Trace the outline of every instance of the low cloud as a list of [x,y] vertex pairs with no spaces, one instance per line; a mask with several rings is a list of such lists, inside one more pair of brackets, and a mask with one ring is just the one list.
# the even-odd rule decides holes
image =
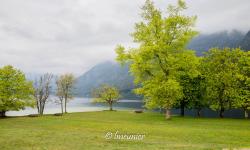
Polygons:
[[[144,2],[143,0],[132,1],[124,0],[104,0],[100,1],[96,0],[35,0],[0,0],[0,66],[9,64],[13,65],[27,72],[41,73],[50,72],[57,74],[65,72],[72,72],[77,75],[82,74],[96,64],[108,60],[114,60],[115,56],[114,49],[116,44],[132,45],[132,40],[129,34],[133,31],[134,23],[140,20],[140,8]],[[236,0],[207,0],[195,1],[187,0],[189,9],[186,13],[190,15],[198,15],[197,30],[205,33],[209,33],[224,30],[238,29],[245,32],[250,29],[250,15],[248,12],[250,4],[249,0],[241,0],[240,2]],[[173,0],[165,1],[155,0],[155,4],[163,11],[169,3],[177,2]]]

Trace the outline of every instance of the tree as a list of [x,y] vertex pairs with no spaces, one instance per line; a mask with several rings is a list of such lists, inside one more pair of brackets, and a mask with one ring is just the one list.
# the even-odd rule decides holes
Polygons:
[[[184,1],[179,0],[177,6],[170,5],[168,8],[168,13],[167,17],[164,17],[159,9],[155,8],[153,3],[149,0],[147,0],[143,8],[142,17],[143,21],[135,24],[135,32],[131,34],[135,41],[139,46],[136,48],[125,50],[124,46],[118,45],[115,52],[118,54],[117,59],[121,64],[130,63],[130,71],[135,78],[135,83],[143,86],[138,90],[136,90],[137,93],[143,95],[147,103],[158,104],[154,107],[161,107],[165,106],[167,110],[171,109],[175,101],[183,95],[180,91],[181,88],[179,84],[179,75],[183,70],[189,72],[190,74],[192,69],[188,69],[194,66],[184,62],[186,56],[193,57],[194,53],[191,51],[186,51],[186,46],[191,39],[198,33],[192,29],[196,18],[183,15],[181,12],[187,8]],[[163,93],[164,90],[166,94],[161,95],[166,97],[161,97],[160,100],[153,97],[159,97],[158,93]],[[168,83],[173,83],[176,87],[170,87]],[[172,95],[178,95],[177,98]],[[166,116],[169,118],[167,112]]]
[[239,71],[237,75],[237,92],[236,101],[234,102],[234,106],[237,108],[241,108],[243,109],[245,114],[245,118],[248,118],[248,112],[250,109],[250,51],[246,52],[245,52],[238,50],[237,53],[236,57],[240,58],[239,59],[238,64]]
[[5,66],[2,68],[0,68],[0,116],[4,118],[6,111],[23,109],[27,106],[33,107],[34,105],[33,93],[34,91],[32,86],[32,82],[26,80],[25,76],[20,70],[16,69],[11,66]]
[[47,102],[49,97],[51,93],[51,82],[53,75],[48,73],[45,74],[41,76],[40,76],[39,80],[35,80],[34,86],[35,92],[34,91],[34,96],[36,100],[36,104],[38,112],[38,114],[43,115],[46,102]]
[[156,78],[153,80],[148,80],[148,82],[144,82],[144,86],[135,90],[139,94],[143,94],[146,102],[146,107],[149,108],[162,108],[166,109],[166,119],[170,119],[171,115],[171,114],[170,110],[177,100],[181,99],[183,96],[182,89],[178,82],[175,80],[170,79],[166,81],[165,81],[160,78]]
[[118,101],[120,97],[119,90],[117,88],[104,84],[102,85],[100,85],[102,86],[98,88],[93,91],[92,94],[94,98],[94,102],[104,102],[108,103],[108,104],[110,108],[109,110],[112,111],[113,109],[113,103],[117,102]]
[[194,80],[198,77],[200,73],[198,69],[198,67],[200,64],[200,59],[195,55],[194,51],[185,51],[179,56],[178,57],[178,62],[174,63],[178,66],[176,67],[177,69],[176,76],[182,88],[183,96],[178,102],[177,105],[180,108],[181,112],[180,111],[181,116],[184,116],[185,108],[187,108],[191,107],[191,101],[196,97],[194,97],[196,93],[195,94],[195,89],[197,85],[194,84]]
[[[187,108],[191,109],[192,108],[197,110],[197,116],[200,117],[201,113],[201,109],[207,106],[207,101],[205,98],[205,85],[204,81],[205,77],[204,76],[201,72],[201,67],[202,57],[197,57],[193,55],[188,55],[191,57],[185,57],[185,61],[180,61],[184,63],[180,65],[185,67],[181,69],[179,80],[180,84],[182,87],[183,91],[183,95],[182,99],[180,99],[177,105],[178,106],[180,107],[181,112],[181,116],[184,116],[184,109]],[[189,67],[185,66],[185,64],[190,66]],[[184,68],[188,69],[190,70],[184,70],[186,69]]]
[[205,77],[204,79],[203,75],[198,75],[198,76],[190,80],[189,84],[190,88],[189,97],[189,107],[197,110],[197,116],[199,117],[201,116],[201,112],[202,108],[209,106],[207,101],[208,101],[205,96],[205,85],[206,87],[204,80],[205,82]]
[[62,75],[58,78],[56,83],[57,85],[57,92],[56,94],[59,98],[59,100],[61,104],[62,113],[63,111],[63,98],[64,100],[64,108],[66,114],[67,112],[67,104],[70,99],[73,99],[73,90],[75,82],[75,78],[73,74],[66,74]]
[[221,50],[221,49],[214,48],[214,49],[209,50],[205,55],[203,61],[203,74],[205,75],[206,85],[206,96],[210,101],[210,107],[213,109],[219,110],[219,115],[222,119],[224,116],[224,111],[232,107],[232,105],[236,99],[237,91],[237,76],[236,76],[239,71],[238,63],[240,58],[236,54],[239,49],[234,49],[226,48]]
[[58,98],[59,99],[55,101],[58,102],[61,106],[61,112],[63,115],[64,111],[63,105],[64,101],[64,98],[63,89],[60,81],[59,80],[58,78],[56,82],[57,88],[56,95]]

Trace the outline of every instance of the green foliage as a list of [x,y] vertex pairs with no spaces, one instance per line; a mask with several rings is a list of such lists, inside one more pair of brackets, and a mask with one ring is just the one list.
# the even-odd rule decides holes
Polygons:
[[193,51],[186,51],[185,48],[188,43],[197,33],[192,28],[197,17],[191,17],[183,15],[182,11],[186,9],[185,1],[179,1],[177,6],[170,5],[168,8],[168,14],[165,18],[160,10],[154,7],[153,3],[149,0],[147,0],[142,10],[142,14],[141,14],[143,21],[135,24],[135,32],[131,34],[135,42],[139,44],[138,48],[129,49],[127,52],[123,46],[118,45],[115,52],[118,54],[117,59],[120,63],[130,63],[130,71],[135,78],[135,83],[142,85],[142,87],[136,90],[136,92],[143,95],[146,100],[148,106],[171,108],[176,101],[183,96],[182,89],[179,83],[179,78],[184,74],[191,76],[196,76],[197,72],[195,69],[199,61],[198,60]]
[[63,100],[64,102],[64,109],[66,114],[67,112],[67,104],[70,99],[73,99],[74,94],[73,91],[75,82],[75,78],[73,74],[69,73],[65,73],[67,74],[62,75],[58,78],[56,82],[57,86],[57,89],[56,94],[59,99],[59,103],[61,103],[62,114],[63,112]]
[[162,108],[169,109],[174,106],[181,107],[183,111],[185,107],[194,108],[198,110],[209,105],[213,109],[220,110],[220,116],[223,117],[223,112],[232,107],[242,108],[246,110],[250,108],[249,97],[249,84],[250,80],[249,77],[250,63],[249,52],[244,52],[239,49],[234,49],[226,48],[224,49],[214,48],[205,54],[204,58],[199,58],[195,55],[194,51],[186,50],[187,45],[190,41],[197,33],[193,28],[196,18],[183,15],[182,13],[187,7],[184,1],[179,0],[177,6],[170,5],[168,8],[168,14],[165,18],[164,15],[159,9],[155,8],[153,2],[147,0],[143,8],[142,17],[143,21],[135,24],[135,30],[132,34],[134,41],[140,45],[136,48],[127,49],[119,44],[116,49],[117,57],[117,61],[123,64],[127,63],[130,64],[130,71],[135,78],[135,83],[142,86],[134,91],[144,96],[147,108]]
[[74,94],[73,91],[74,86],[75,82],[75,78],[73,74],[65,74],[63,75],[62,75],[58,78],[56,83],[57,85],[57,89],[56,94],[58,97],[65,98],[67,102],[68,99],[72,99]]
[[205,55],[203,61],[202,68],[203,73],[206,77],[206,95],[210,100],[210,107],[217,110],[220,110],[222,118],[224,110],[231,108],[235,100],[237,100],[238,93],[237,78],[239,75],[240,69],[238,65],[239,65],[239,60],[242,58],[241,55],[243,52],[239,49],[234,49],[226,48],[221,50],[216,48],[210,50]]
[[105,102],[109,104],[110,108],[111,111],[112,109],[113,102],[114,103],[118,101],[120,97],[119,90],[115,87],[110,86],[106,84],[101,85],[99,88],[98,88],[93,91],[92,94],[94,98],[93,102]]
[[191,108],[198,109],[196,110],[201,110],[203,108],[208,106],[208,102],[206,98],[205,97],[205,88],[206,90],[205,78],[201,75],[200,75],[196,77],[192,79],[191,78],[190,85],[187,86],[189,86],[191,90],[190,89],[190,94],[188,98],[189,98],[191,105],[190,103]]
[[171,79],[167,80],[167,81],[155,78],[154,80],[148,80],[142,88],[138,88],[136,91],[136,93],[144,95],[146,103],[147,108],[161,108],[170,109],[176,102],[178,100],[183,96],[182,92],[182,88],[177,81]]
[[178,66],[176,66],[176,76],[182,88],[183,96],[176,104],[176,106],[181,108],[183,114],[184,112],[184,108],[191,107],[191,101],[193,101],[196,96],[197,96],[195,92],[197,91],[195,83],[195,78],[197,78],[200,74],[199,70],[198,69],[200,62],[199,58],[194,54],[194,51],[184,51],[184,52],[179,54],[176,59],[178,61],[174,63]]
[[2,68],[0,68],[0,112],[5,112],[11,110],[18,110],[23,109],[27,106],[34,106],[33,92],[34,92],[32,84],[32,82],[27,81],[24,74],[19,70],[16,69],[11,66],[5,66]]
[[239,71],[236,78],[237,78],[237,94],[236,99],[237,99],[234,103],[235,108],[236,107],[240,107],[244,109],[245,110],[250,110],[250,51],[246,52],[241,51],[237,51],[237,55],[239,58],[238,67],[238,71]]

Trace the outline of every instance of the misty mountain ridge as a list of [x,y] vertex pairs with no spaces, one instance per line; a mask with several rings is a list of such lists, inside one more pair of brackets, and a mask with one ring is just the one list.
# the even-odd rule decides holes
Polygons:
[[[233,30],[231,31],[223,31],[210,34],[201,34],[194,38],[192,40],[187,47],[189,49],[195,50],[198,56],[202,56],[204,52],[205,52],[214,47],[221,48],[229,47],[230,48],[235,48],[242,47],[242,41],[246,38],[247,34],[246,36],[243,32],[237,30]],[[250,39],[245,39],[248,40],[248,43],[250,42]],[[247,42],[247,41],[245,42],[246,44]],[[246,48],[245,50],[247,50]]]
[[[129,65],[122,66],[115,62],[107,61],[102,63],[98,64],[77,78],[75,87],[74,92],[76,96],[87,97],[91,97],[91,92],[102,84],[108,84],[117,87],[120,91],[123,99],[141,99],[141,97],[134,94],[132,90],[136,87],[133,82],[134,78],[130,75],[129,70]],[[188,48],[196,51],[198,56],[201,56],[205,52],[214,47],[223,48],[227,47],[231,48],[235,48],[240,47],[245,50],[250,50],[250,30],[246,35],[240,31],[234,30],[230,32],[225,31],[209,34],[201,34],[196,37],[189,43]],[[26,77],[30,80],[34,81],[34,79],[39,79],[40,74],[33,74],[29,73],[31,74],[26,74]],[[54,94],[56,89],[55,78],[54,78],[51,85]]]
[[76,87],[76,92],[78,96],[91,97],[91,92],[96,88],[103,84],[108,84],[117,87],[120,91],[123,99],[137,99],[141,97],[135,95],[132,91],[135,87],[133,80],[134,79],[129,73],[129,65],[121,66],[117,63],[109,61],[106,61],[106,62],[98,64],[88,71],[81,76],[77,78]]
[[250,30],[242,40],[239,45],[240,45],[240,47],[244,50],[250,50]]
[[[109,84],[115,86],[119,88],[122,94],[123,98],[134,99],[142,98],[137,96],[132,92],[135,87],[133,83],[133,77],[129,73],[129,69],[128,65],[123,67],[116,63],[108,61],[97,65],[81,76],[77,79],[76,92],[80,96],[91,97],[91,91],[99,86],[104,83]],[[250,32],[247,33],[247,35],[237,30],[231,31],[225,31],[209,34],[201,34],[196,37],[189,43],[188,48],[196,51],[198,56],[201,56],[205,52],[214,47],[223,48],[227,47],[232,48],[242,47],[245,50],[249,50],[250,36]]]

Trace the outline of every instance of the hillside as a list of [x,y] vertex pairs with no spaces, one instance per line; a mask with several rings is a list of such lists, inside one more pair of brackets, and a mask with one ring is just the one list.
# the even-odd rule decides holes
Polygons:
[[[196,51],[198,56],[204,55],[202,54],[207,51],[211,48],[215,47],[222,48],[227,47],[234,48],[239,47],[242,43],[242,41],[246,35],[241,32],[236,30],[234,30],[230,32],[229,31],[225,31],[209,34],[201,34],[196,37],[192,40],[188,46],[188,48]],[[245,42],[244,43],[245,45]],[[249,45],[249,42],[248,43]]]
[[[95,66],[91,69],[82,75],[77,79],[76,85],[76,89],[75,93],[79,96],[90,97],[91,95],[91,91],[99,86],[104,83],[116,86],[121,90],[122,95],[124,99],[137,99],[141,98],[137,96],[132,92],[135,86],[133,83],[133,77],[129,75],[129,70],[128,66],[121,67],[120,65],[114,62],[105,62]],[[230,32],[226,31],[210,34],[202,34],[196,37],[192,40],[188,46],[189,49],[197,50],[197,55],[201,56],[203,53],[213,47],[217,47],[222,48],[226,47],[235,48],[240,46],[245,49],[249,49],[250,37],[250,31],[246,36],[239,31],[235,30]]]
[[250,49],[250,31],[249,31],[241,42],[240,45],[243,50],[249,51]]
[[95,66],[87,72],[79,77],[77,78],[76,87],[76,92],[78,96],[90,97],[91,95],[91,91],[99,86],[104,83],[109,84],[115,86],[120,89],[122,96],[122,98],[127,99],[138,99],[139,97],[134,94],[133,95],[132,88],[133,90],[135,86],[133,83],[133,77],[129,75],[129,69],[127,65],[123,67],[118,64],[113,62],[108,61],[103,63],[102,63]]

